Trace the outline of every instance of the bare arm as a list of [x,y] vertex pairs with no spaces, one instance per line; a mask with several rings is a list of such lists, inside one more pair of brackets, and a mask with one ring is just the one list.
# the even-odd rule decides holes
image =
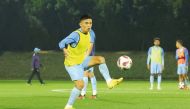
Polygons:
[[65,57],[66,58],[67,58],[69,53],[67,49],[65,48],[63,48],[63,53]]

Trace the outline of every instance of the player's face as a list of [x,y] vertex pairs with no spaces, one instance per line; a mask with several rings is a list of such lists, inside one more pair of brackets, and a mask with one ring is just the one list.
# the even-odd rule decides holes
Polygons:
[[176,48],[180,48],[180,43],[178,42],[176,42]]
[[89,32],[92,26],[92,19],[84,19],[86,20],[82,20],[79,25],[80,25],[81,28],[83,33],[85,33]]
[[159,46],[160,45],[160,41],[159,40],[155,40],[154,43],[155,46]]

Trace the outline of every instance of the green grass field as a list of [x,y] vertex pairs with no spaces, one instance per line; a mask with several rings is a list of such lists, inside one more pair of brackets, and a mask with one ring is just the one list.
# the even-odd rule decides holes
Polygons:
[[[91,87],[89,83],[87,98],[83,100],[77,100],[74,106],[77,109],[189,109],[190,107],[189,102],[190,104],[190,91],[177,89],[177,81],[163,81],[162,88],[161,92],[156,90],[150,91],[149,88],[149,81],[125,81],[117,87],[111,90],[107,89],[105,82],[98,82],[98,98],[95,100],[90,99],[91,91]],[[41,86],[37,81],[34,81],[32,86],[28,86],[23,80],[18,81],[18,80],[9,80],[2,81],[1,79],[0,84],[0,109],[63,109],[66,103],[70,93],[70,91],[73,86],[72,82],[66,81],[46,81],[47,84],[45,86]]]

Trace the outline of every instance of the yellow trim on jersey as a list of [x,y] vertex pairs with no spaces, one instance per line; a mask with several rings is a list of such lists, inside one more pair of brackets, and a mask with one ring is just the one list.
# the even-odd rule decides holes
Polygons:
[[75,65],[80,64],[83,62],[86,55],[86,53],[90,45],[90,35],[89,31],[87,34],[85,34],[78,30],[74,31],[77,32],[79,35],[79,41],[77,45],[75,46],[77,47],[71,47],[69,44],[67,49],[69,54],[68,55],[66,59],[65,57],[65,61],[64,64],[67,66],[71,66]]

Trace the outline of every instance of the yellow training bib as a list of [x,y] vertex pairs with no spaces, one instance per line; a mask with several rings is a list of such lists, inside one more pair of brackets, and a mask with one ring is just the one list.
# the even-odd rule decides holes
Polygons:
[[68,46],[67,51],[68,49],[68,54],[67,58],[65,58],[64,64],[67,66],[71,66],[75,65],[80,64],[83,62],[87,51],[90,45],[90,35],[89,31],[87,34],[85,34],[78,30],[74,31],[77,32],[79,35],[79,41],[77,45],[75,46],[77,47],[73,47],[69,45]]
[[162,52],[160,47],[152,47],[151,56],[151,61],[155,63],[161,64],[162,62]]

